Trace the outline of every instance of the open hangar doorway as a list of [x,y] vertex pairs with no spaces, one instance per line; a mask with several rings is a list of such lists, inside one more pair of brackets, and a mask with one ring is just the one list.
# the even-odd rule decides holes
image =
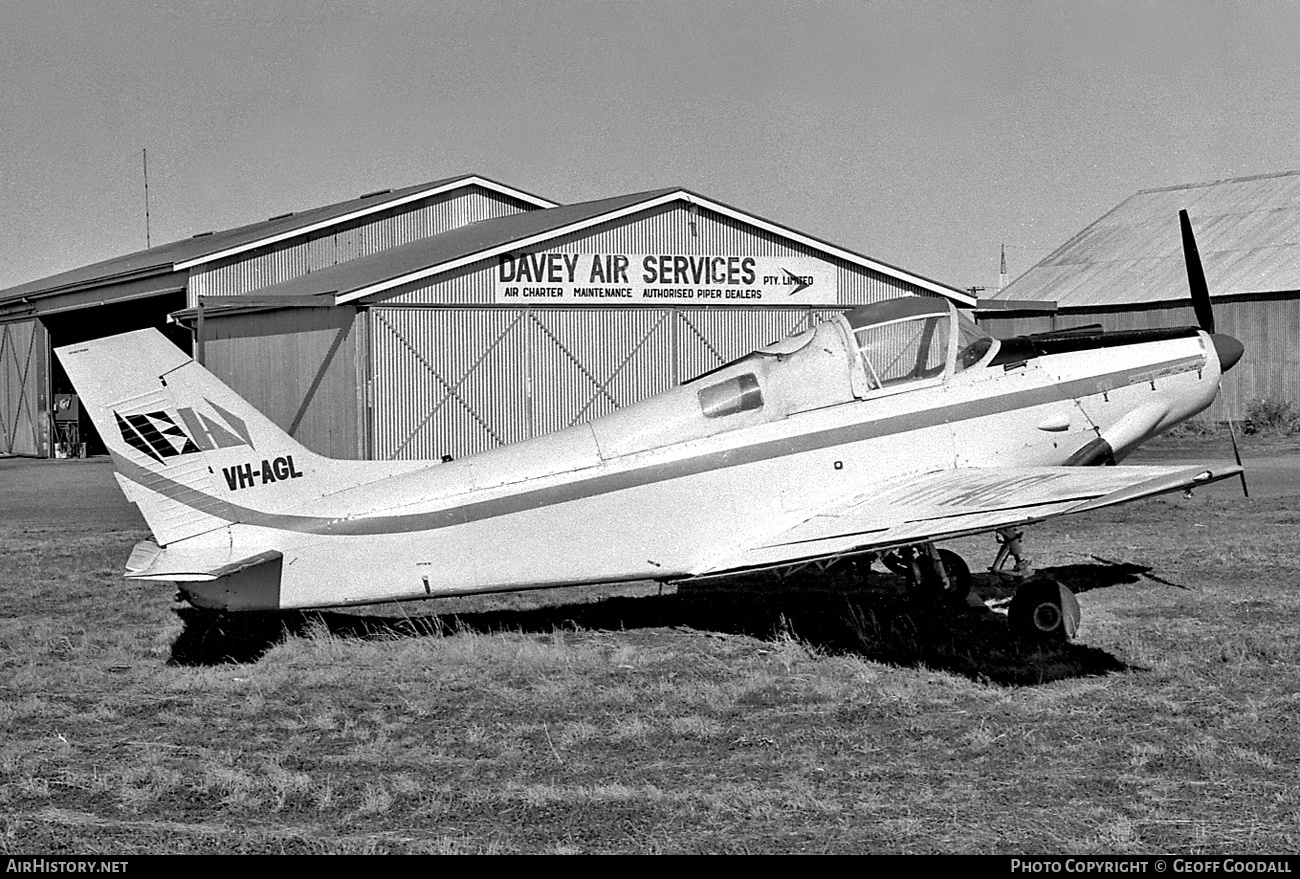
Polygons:
[[[43,315],[40,319],[46,328],[51,349],[99,338],[146,328],[155,328],[188,354],[192,353],[192,335],[188,328],[168,323],[167,314],[185,308],[187,294],[183,290],[134,300],[115,302]],[[50,403],[51,457],[68,457],[106,455],[107,448],[88,417],[80,409],[75,390],[57,357],[50,355]]]

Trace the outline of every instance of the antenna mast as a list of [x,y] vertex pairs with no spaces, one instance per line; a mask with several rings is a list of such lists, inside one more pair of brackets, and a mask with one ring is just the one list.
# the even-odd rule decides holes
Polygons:
[[144,187],[145,210],[146,220],[146,248],[151,247],[150,221],[148,183],[147,160],[147,148],[142,148]]

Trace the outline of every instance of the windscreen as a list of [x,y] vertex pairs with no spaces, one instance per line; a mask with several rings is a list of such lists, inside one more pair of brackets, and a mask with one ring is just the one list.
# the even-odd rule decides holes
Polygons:
[[941,375],[945,367],[949,334],[949,315],[944,314],[919,317],[865,327],[855,331],[855,338],[874,387],[882,387]]
[[957,313],[958,329],[957,352],[955,371],[961,371],[980,362],[995,344],[995,340],[972,320],[960,311]]

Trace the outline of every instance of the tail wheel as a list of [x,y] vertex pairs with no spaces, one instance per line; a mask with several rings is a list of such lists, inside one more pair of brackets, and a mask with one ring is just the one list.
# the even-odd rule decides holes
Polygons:
[[1008,622],[1013,634],[1020,640],[1035,643],[1062,643],[1074,637],[1081,619],[1081,610],[1076,598],[1068,588],[1051,579],[1041,579],[1028,582],[1021,586],[1012,600],[1008,613]]

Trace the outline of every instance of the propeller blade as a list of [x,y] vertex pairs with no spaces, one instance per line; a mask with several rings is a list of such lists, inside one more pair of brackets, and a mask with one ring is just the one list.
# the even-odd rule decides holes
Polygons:
[[1198,324],[1205,332],[1213,334],[1215,330],[1215,323],[1208,288],[1198,250],[1187,211],[1183,209],[1179,213],[1183,247],[1191,299]]
[[1244,469],[1238,447],[1233,421],[1229,419],[1230,434],[1235,458],[1237,465],[1243,467],[1243,471],[1239,474],[1243,492],[1243,496],[1249,499],[1249,494]]

